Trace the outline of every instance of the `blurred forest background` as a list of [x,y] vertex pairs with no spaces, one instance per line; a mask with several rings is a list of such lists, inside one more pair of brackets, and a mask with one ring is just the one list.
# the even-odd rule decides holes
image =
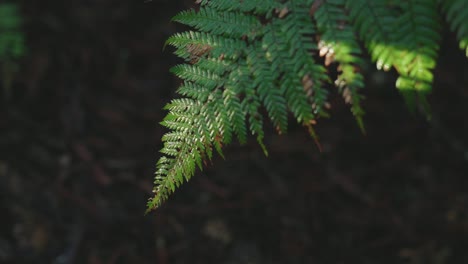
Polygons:
[[332,118],[320,120],[317,127],[323,147],[321,154],[304,129],[292,125],[288,135],[277,136],[267,127],[266,143],[271,154],[267,159],[253,138],[246,146],[232,145],[225,150],[226,160],[217,158],[212,165],[183,186],[162,208],[144,217],[146,201],[151,195],[153,176],[163,129],[157,124],[166,115],[162,108],[174,95],[179,81],[169,73],[169,68],[179,62],[169,48],[163,52],[163,45],[167,37],[184,28],[169,21],[178,12],[193,5],[193,0],[121,0],[41,1],[19,0],[0,3],[0,263],[104,264],[129,263],[210,263],[229,264],[296,263],[345,264],[398,263],[423,264],[468,263],[468,64],[463,52],[458,49],[453,33],[445,32],[431,102],[434,118],[428,123],[422,115],[410,114],[394,85],[395,75],[376,72],[371,64],[368,68],[365,107],[367,135],[361,134],[348,108],[337,94],[332,96]]

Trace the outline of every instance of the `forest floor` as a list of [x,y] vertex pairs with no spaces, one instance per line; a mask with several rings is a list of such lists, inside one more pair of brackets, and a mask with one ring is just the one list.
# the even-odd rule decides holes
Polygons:
[[0,263],[107,264],[181,263],[254,264],[298,263],[343,264],[399,263],[420,264],[468,263],[468,66],[462,52],[455,46],[452,35],[447,34],[436,73],[434,92],[430,97],[433,119],[429,122],[420,114],[411,114],[393,85],[394,76],[371,71],[364,94],[366,134],[361,133],[348,108],[337,94],[332,99],[332,118],[320,120],[317,126],[323,151],[319,152],[313,141],[301,127],[292,124],[288,134],[279,136],[267,131],[266,142],[270,155],[266,158],[253,138],[245,146],[233,145],[225,149],[226,160],[217,157],[210,166],[182,187],[156,212],[144,216],[146,201],[151,195],[154,170],[164,131],[158,123],[166,115],[162,108],[174,95],[178,82],[168,71],[178,61],[169,48],[163,52],[164,39],[182,28],[170,22],[170,17],[188,6],[192,1],[155,0],[151,1],[33,1],[21,0],[29,51],[16,77],[12,98],[0,105]]

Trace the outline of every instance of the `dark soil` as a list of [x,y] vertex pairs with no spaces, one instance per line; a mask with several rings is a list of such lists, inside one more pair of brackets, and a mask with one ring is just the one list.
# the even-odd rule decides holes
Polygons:
[[399,263],[422,264],[468,263],[468,64],[451,34],[446,34],[436,74],[434,92],[430,98],[434,118],[428,123],[422,114],[410,113],[401,97],[393,87],[394,75],[368,71],[368,85],[365,90],[366,134],[361,134],[348,108],[339,96],[333,99],[332,118],[320,121],[317,127],[323,149],[321,154],[304,129],[292,124],[288,134],[280,136],[268,131],[266,141],[270,154],[267,159],[253,138],[244,146],[232,145],[225,150],[226,160],[216,158],[212,165],[179,189],[163,207],[145,217],[146,200],[151,196],[153,174],[164,130],[158,123],[166,115],[162,108],[174,95],[178,82],[168,71],[178,60],[169,50],[162,50],[165,38],[184,28],[170,22],[170,17],[191,5],[192,1],[153,0],[37,1],[17,1],[23,10],[29,52],[21,62],[21,70],[16,74],[12,98],[1,98],[0,122],[0,263],[106,264],[123,263],[209,263],[226,264],[297,263],[344,264]]

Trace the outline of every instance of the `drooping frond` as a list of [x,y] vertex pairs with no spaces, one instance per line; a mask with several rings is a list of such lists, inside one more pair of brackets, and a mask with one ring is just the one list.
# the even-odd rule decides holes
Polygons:
[[[310,128],[309,125],[318,115],[325,115],[324,106],[326,102],[328,92],[323,88],[322,83],[328,79],[324,67],[315,62],[313,56],[313,52],[317,50],[317,45],[315,41],[312,37],[316,33],[311,19],[306,1],[290,1],[288,5],[279,10],[279,16],[273,18],[270,24],[266,26],[267,30],[262,41],[262,46],[265,50],[271,65],[271,71],[280,72],[281,76],[278,80],[279,87],[286,100],[289,109],[294,115],[298,122]],[[303,80],[309,78],[315,84],[311,86],[304,85]]]
[[397,85],[410,103],[417,99],[424,103],[425,95],[430,91],[440,38],[440,21],[437,1],[445,14],[452,30],[456,32],[461,48],[468,52],[468,30],[466,0],[408,0],[403,1],[385,0],[196,0],[201,5],[198,11],[193,10],[183,11],[174,17],[175,21],[190,26],[193,30],[176,34],[168,39],[166,44],[173,46],[177,55],[186,62],[172,68],[172,72],[183,81],[177,91],[182,98],[172,100],[165,108],[169,113],[161,124],[170,130],[162,138],[164,145],[161,151],[163,155],[158,162],[155,180],[154,196],[148,203],[148,210],[155,209],[184,182],[193,176],[197,167],[201,170],[216,152],[223,156],[222,147],[236,138],[244,144],[250,135],[254,135],[266,155],[263,111],[279,133],[287,133],[289,116],[293,116],[297,122],[306,127],[315,139],[313,126],[319,117],[328,116],[327,110],[330,78],[327,69],[338,70],[334,83],[351,109],[359,125],[363,131],[362,89],[365,85],[362,73],[363,57],[361,42],[379,69],[388,70],[395,68],[399,75]]
[[351,104],[351,110],[355,117],[362,131],[364,131],[364,126],[362,118],[364,114],[361,104],[362,97],[359,90],[364,87],[364,78],[360,72],[363,64],[362,52],[355,35],[350,25],[350,21],[344,9],[345,0],[325,0],[317,10],[313,14],[318,26],[320,37],[319,47],[320,51],[320,56],[325,56],[325,65],[327,66],[334,61],[339,63],[338,69],[340,73],[335,81],[335,85],[339,88],[346,102]]
[[404,95],[409,106],[412,108],[417,98],[427,110],[425,95],[431,90],[433,77],[432,70],[435,66],[439,47],[440,33],[440,21],[437,8],[436,0],[413,0],[399,1],[377,0],[347,0],[346,7],[349,11],[355,27],[360,37],[364,42],[371,55],[372,60],[376,61],[378,69],[388,70],[394,67],[400,75],[395,85]]
[[177,54],[188,63],[173,67],[171,71],[184,81],[177,92],[186,98],[174,100],[167,106],[168,116],[162,124],[171,130],[163,137],[164,147],[162,151],[163,156],[157,166],[155,185],[155,197],[148,202],[149,210],[158,207],[184,180],[188,180],[194,173],[197,163],[200,167],[207,159],[211,159],[214,149],[221,153],[222,146],[231,142],[234,134],[242,144],[247,141],[247,131],[255,136],[266,155],[267,153],[263,140],[264,135],[261,108],[265,109],[270,119],[279,132],[286,132],[289,112],[293,114],[298,121],[313,131],[312,124],[316,117],[325,114],[324,108],[327,98],[327,92],[321,84],[328,79],[324,67],[316,63],[313,56],[317,51],[317,45],[313,37],[315,29],[308,11],[309,1],[298,0],[285,4],[275,0],[246,2],[242,1],[201,1],[202,6],[199,11],[190,10],[179,13],[174,20],[193,27],[197,30],[176,34],[167,40],[167,44],[174,46]]
[[277,80],[280,76],[281,72],[277,70],[272,69],[272,64],[267,58],[267,53],[258,45],[249,48],[247,52],[247,62],[252,76],[255,83],[253,84],[256,89],[259,96],[265,106],[269,116],[278,131],[283,132],[287,131],[287,106],[286,101],[282,92],[277,86]]
[[398,17],[396,25],[396,36],[397,42],[394,44],[399,47],[398,58],[394,63],[400,76],[397,81],[396,86],[403,94],[410,105],[414,103],[416,94],[426,108],[425,97],[431,90],[433,79],[432,71],[436,64],[437,54],[439,47],[441,25],[437,9],[437,4],[435,0],[411,0],[409,1],[398,1],[401,12]]
[[[201,169],[203,163],[212,158],[214,149],[221,155],[222,146],[231,142],[234,133],[241,142],[245,142],[247,137],[246,117],[249,113],[252,132],[256,133],[259,141],[263,140],[263,129],[261,121],[257,116],[259,105],[243,102],[247,100],[258,99],[252,95],[253,90],[250,73],[245,66],[240,66],[245,59],[245,48],[247,44],[244,38],[254,39],[257,34],[255,29],[261,29],[261,23],[257,17],[240,11],[223,11],[206,5],[197,12],[193,10],[181,12],[173,19],[199,30],[176,34],[168,40],[167,44],[174,46],[178,55],[188,63],[173,67],[171,71],[184,81],[177,92],[186,98],[173,100],[166,108],[170,112],[162,124],[171,130],[163,138],[164,146],[161,152],[164,156],[158,161],[155,182],[155,195],[148,203],[148,210],[158,207],[183,181],[191,178],[195,171],[196,165]],[[246,83],[245,87],[239,88],[242,82]]]
[[376,62],[378,69],[389,70],[394,63],[395,58],[395,48],[394,44],[395,40],[394,31],[395,17],[395,12],[389,8],[388,0],[346,0],[346,9],[349,10],[349,15],[352,20],[354,27],[363,41],[371,56],[372,60]]
[[244,99],[241,103],[242,109],[244,113],[248,115],[249,129],[252,135],[256,136],[257,141],[262,148],[265,154],[268,154],[265,146],[263,143],[264,136],[263,125],[263,117],[260,113],[260,109],[262,105],[260,99],[256,90],[252,88],[253,81],[252,77],[253,77],[250,73],[246,59],[239,60],[238,67],[232,74],[230,80],[233,82],[229,84],[238,86],[241,91],[241,95],[243,95]]
[[445,14],[450,26],[451,31],[456,32],[457,37],[459,42],[460,49],[464,50],[467,58],[468,58],[468,2],[465,0],[439,0],[440,6],[441,4],[442,9]]

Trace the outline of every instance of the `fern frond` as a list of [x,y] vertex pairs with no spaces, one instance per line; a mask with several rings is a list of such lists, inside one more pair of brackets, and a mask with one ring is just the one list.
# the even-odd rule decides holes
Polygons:
[[[177,34],[170,38],[166,43],[176,47],[176,53],[190,63],[173,67],[172,72],[185,81],[177,92],[187,98],[173,100],[166,108],[170,112],[161,124],[172,130],[163,137],[164,146],[161,151],[164,156],[158,161],[155,182],[155,195],[148,203],[149,210],[156,208],[185,180],[193,176],[197,164],[200,168],[204,160],[213,158],[213,148],[222,156],[221,147],[231,142],[234,133],[241,143],[246,141],[247,135],[246,120],[249,124],[249,129],[267,155],[266,148],[263,143],[263,118],[260,112],[260,107],[265,107],[272,121],[280,133],[287,130],[287,109],[293,113],[297,120],[311,129],[311,122],[317,114],[322,114],[327,94],[326,90],[321,87],[321,83],[327,80],[324,67],[315,63],[311,53],[318,47],[311,36],[315,33],[311,19],[307,11],[307,1],[296,1],[289,6],[284,6],[279,2],[272,0],[252,5],[236,5],[235,1],[219,1],[202,1],[202,6],[199,12],[191,10],[180,13],[173,19],[196,28],[199,32],[189,32]],[[264,25],[249,12],[271,16],[270,20]],[[305,89],[303,82],[305,76],[314,81],[316,85]],[[275,10],[278,16],[271,17]]]
[[247,62],[254,81],[253,86],[257,91],[266,109],[271,120],[279,132],[286,132],[288,120],[287,115],[286,101],[281,91],[277,86],[276,80],[280,77],[280,72],[271,69],[271,65],[267,59],[264,51],[258,45],[255,47],[250,47],[247,52]]
[[206,101],[212,90],[204,86],[202,86],[195,84],[191,82],[184,82],[179,88],[177,91],[180,94],[186,97],[189,97],[202,102]]
[[209,55],[214,58],[218,58],[222,56],[226,59],[236,60],[244,49],[246,45],[244,41],[201,32],[187,31],[189,32],[178,33],[170,37],[165,43],[177,48],[176,54],[180,57],[191,61],[195,58],[207,57],[203,55]]
[[254,12],[254,14],[263,15],[267,14],[273,11],[273,9],[281,6],[280,2],[273,0],[251,0],[247,1],[243,0],[204,0],[200,3],[203,5],[207,5],[211,7],[218,9],[216,10],[229,11]]
[[[338,73],[335,83],[363,131],[361,101],[363,97],[360,92],[364,85],[364,80],[360,70],[363,66],[362,52],[358,39],[362,41],[378,69],[389,70],[394,67],[399,75],[397,85],[410,104],[417,97],[425,104],[425,95],[430,91],[440,38],[440,26],[437,8],[438,1],[460,43],[460,47],[468,52],[468,30],[466,0],[319,0],[198,0],[201,9],[184,11],[175,16],[174,20],[191,27],[196,30],[176,34],[167,40],[166,44],[176,47],[175,53],[185,60],[185,64],[174,66],[171,71],[184,81],[177,91],[183,98],[172,100],[165,108],[169,113],[161,124],[171,130],[162,137],[163,147],[161,151],[163,155],[158,162],[155,180],[155,195],[148,203],[148,210],[155,209],[186,180],[193,176],[197,166],[201,171],[204,165],[217,152],[223,157],[222,148],[236,137],[241,143],[245,143],[249,134],[254,135],[267,156],[264,138],[262,109],[266,110],[267,115],[279,133],[287,132],[289,112],[301,124],[308,128],[311,135],[317,139],[312,126],[318,117],[327,116],[328,94],[327,86],[330,81],[326,67],[336,62]],[[325,56],[325,65],[316,61],[316,56]]]
[[389,70],[393,65],[396,58],[394,44],[395,40],[394,33],[395,14],[388,6],[387,0],[346,0],[346,9],[349,10],[349,15],[352,20],[354,26],[360,37],[364,42],[366,47],[369,51],[372,59],[376,64],[378,69]]
[[439,0],[440,6],[441,4],[442,9],[445,14],[450,26],[450,29],[456,33],[459,43],[460,49],[464,50],[467,58],[468,58],[468,2],[465,0]]
[[238,68],[234,71],[233,71],[230,79],[233,83],[229,85],[235,85],[240,88],[239,94],[241,94],[245,97],[241,103],[242,111],[248,115],[249,129],[252,135],[256,136],[257,141],[264,151],[265,155],[268,153],[265,146],[263,142],[264,137],[263,124],[263,117],[260,113],[260,109],[262,105],[259,97],[256,90],[252,84],[254,81],[251,76],[248,65],[246,59],[238,60]]
[[268,156],[268,152],[263,142],[264,137],[263,124],[263,118],[259,111],[261,106],[260,99],[255,90],[250,89],[245,91],[245,99],[242,105],[244,110],[249,116],[248,120],[249,122],[249,128],[252,134],[256,136],[257,141],[262,148],[263,152]]
[[[308,12],[308,6],[302,1],[291,1],[290,5],[286,7],[288,11],[283,17],[274,17],[269,25],[265,26],[265,32],[262,41],[262,48],[265,49],[266,55],[271,64],[271,71],[282,73],[278,81],[281,93],[284,95],[289,109],[294,115],[298,122],[302,124],[307,125],[319,115],[325,112],[323,106],[325,105],[328,92],[322,87],[322,83],[328,79],[324,67],[318,64],[314,61],[312,52],[318,48],[312,37],[316,33]],[[308,93],[302,82],[304,76],[309,76],[314,83],[313,87],[306,87],[311,89],[312,93]]]
[[[232,142],[232,138],[233,130],[231,121],[229,117],[230,115],[228,110],[224,104],[224,99],[221,90],[217,90],[213,95],[210,103],[212,107],[214,115],[214,129],[218,129],[219,133],[215,136],[214,140],[215,146],[219,154],[224,157],[221,150],[223,144],[228,144]],[[222,140],[215,137],[217,136],[222,137]]]
[[214,90],[205,103],[195,100],[186,98],[174,100],[165,107],[169,113],[161,124],[173,131],[163,136],[164,147],[160,152],[166,155],[161,157],[157,164],[157,168],[155,180],[155,197],[149,200],[148,205],[148,210],[158,207],[184,180],[188,181],[193,175],[197,166],[201,169],[203,160],[212,158],[212,148],[215,148],[222,156],[221,149],[221,142],[216,139],[219,135],[225,133],[230,127],[229,122],[225,120],[227,114],[222,114],[222,110],[219,106],[219,90]]
[[398,53],[399,60],[394,62],[397,70],[400,75],[395,86],[402,92],[410,106],[414,103],[416,94],[426,108],[425,97],[431,90],[433,78],[432,71],[436,65],[437,53],[439,48],[440,34],[440,21],[437,10],[437,4],[435,0],[411,0],[409,1],[401,1],[397,3],[401,8],[402,12],[399,16],[396,25],[398,29],[396,32],[397,40],[396,44],[400,47],[404,47]]
[[238,139],[241,144],[245,144],[247,141],[247,131],[245,121],[246,123],[246,113],[243,111],[241,101],[238,96],[241,93],[235,84],[227,84],[223,93],[223,102],[228,115],[228,119],[231,125],[234,132],[237,136]]
[[345,0],[327,0],[322,2],[321,6],[314,14],[320,34],[320,41],[319,43],[320,55],[326,57],[325,62],[326,65],[330,64],[333,60],[339,63],[338,69],[340,72],[334,84],[339,88],[346,102],[351,104],[351,110],[357,121],[362,131],[364,131],[364,127],[362,118],[364,114],[361,104],[362,95],[358,91],[364,87],[364,79],[360,71],[363,64],[362,56],[362,52],[355,35],[350,25],[350,21],[344,9]]
[[214,73],[196,66],[185,64],[181,64],[183,65],[178,65],[172,68],[170,71],[180,78],[186,80],[191,81],[195,84],[203,86],[208,88],[213,89],[218,86],[222,85],[223,80],[220,76]]
[[256,17],[239,12],[232,11],[232,12],[219,10],[206,6],[197,11],[193,10],[183,11],[174,17],[173,20],[178,22],[195,28],[201,31],[223,36],[228,37],[240,38],[244,36],[252,38],[256,35],[256,30],[261,29],[261,24]]

